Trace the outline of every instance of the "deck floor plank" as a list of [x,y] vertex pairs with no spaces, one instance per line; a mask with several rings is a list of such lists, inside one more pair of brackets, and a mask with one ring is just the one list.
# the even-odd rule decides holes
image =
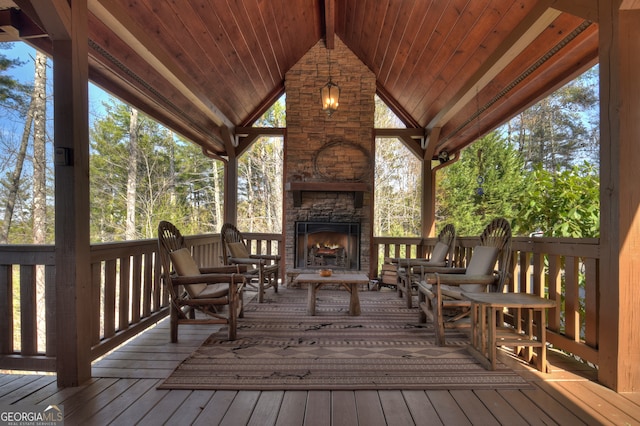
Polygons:
[[244,391],[238,393],[231,404],[220,423],[221,426],[225,426],[246,425],[248,422],[255,407],[260,395],[260,391]]
[[67,411],[67,405],[66,401],[64,402],[65,414],[65,425],[85,425],[89,424],[88,419],[98,413],[98,412],[112,403],[124,392],[140,380],[138,379],[122,379],[116,381],[110,386],[106,387],[100,392],[94,395],[94,397],[88,400],[83,405],[76,407],[68,416]]
[[0,398],[5,396],[15,391],[15,389],[25,387],[30,385],[33,381],[39,380],[40,376],[34,375],[22,375],[18,377],[13,381],[10,381],[0,386]]
[[185,400],[171,416],[169,417],[164,425],[169,426],[191,425],[200,414],[213,396],[216,391],[199,391],[197,392],[191,392]]
[[38,379],[31,381],[23,386],[21,386],[16,390],[9,393],[11,398],[15,401],[22,400],[39,391],[43,388],[50,386],[51,384],[55,384],[56,380],[56,376],[36,376]]
[[435,409],[441,422],[446,425],[455,425],[460,426],[467,425],[471,425],[471,423],[466,415],[462,410],[450,392],[446,391],[425,391],[431,403]]
[[194,425],[200,425],[204,426],[213,425],[218,425],[231,405],[234,399],[239,392],[228,390],[224,390],[222,391],[216,391],[215,393],[200,413],[196,420],[194,421]]
[[511,426],[516,426],[520,425],[525,426],[528,424],[526,420],[497,392],[492,390],[478,390],[474,392],[477,396],[484,404],[498,421],[501,424],[507,424]]
[[459,406],[463,411],[468,419],[473,423],[477,419],[484,419],[483,424],[487,426],[494,425],[500,425],[500,422],[494,418],[490,410],[477,396],[473,390],[451,390],[450,393]]
[[589,423],[594,424],[596,419],[585,419],[584,415],[580,415],[581,411],[579,407],[567,397],[562,395],[550,386],[543,383],[534,384],[535,390],[523,390],[522,393],[556,422],[561,425],[567,424],[576,425]]
[[357,408],[359,423],[361,425],[380,426],[386,424],[385,420],[384,413],[378,392],[373,390],[362,390],[355,392],[356,408]]
[[332,403],[331,414],[332,419],[330,424],[333,426],[350,426],[358,424],[358,416],[354,391],[332,391],[331,396]]
[[149,390],[142,395],[124,410],[116,416],[111,424],[118,425],[131,425],[136,424],[149,413],[151,413],[153,409],[166,395],[170,391],[166,390],[159,390],[155,389],[160,382],[159,380],[145,379],[140,379],[141,382],[148,382],[149,386]]
[[283,391],[262,391],[247,426],[258,426],[275,425],[285,392]]
[[[584,386],[584,383],[571,384],[570,390],[565,383],[559,383],[567,392],[571,392],[571,395],[580,402],[581,408],[603,424],[610,422],[614,424],[622,424],[627,425],[636,424],[640,418],[640,407],[629,404],[619,397],[613,398],[615,392],[603,387]],[[616,403],[611,402],[614,398]]]
[[398,391],[383,390],[378,391],[384,414],[387,424],[392,426],[395,425],[406,425],[415,423],[408,406],[401,392]]
[[331,391],[309,391],[307,398],[306,409],[304,421],[304,426],[330,426],[331,422]]
[[544,412],[531,400],[525,396],[522,392],[515,390],[504,390],[498,392],[530,425],[546,425],[559,424],[555,421]]
[[306,402],[308,397],[306,391],[288,391],[284,394],[276,424],[276,426],[298,426],[303,424],[306,410]]
[[157,403],[151,411],[137,423],[140,426],[146,425],[151,426],[162,424],[174,414],[187,399],[193,391],[185,390],[172,390],[164,395],[164,397],[159,401]]
[[136,379],[135,383],[118,395],[108,404],[102,409],[93,415],[87,416],[87,424],[108,424],[111,422],[134,403],[149,391],[154,384],[152,381],[141,379]]
[[102,379],[94,379],[82,386],[65,388],[45,399],[41,403],[51,405],[60,404],[64,405],[65,418],[72,414],[75,410],[87,405],[91,399],[104,390],[120,380],[112,378],[104,378]]
[[442,423],[439,418],[435,409],[431,404],[425,392],[421,390],[404,390],[402,393],[411,413],[413,419],[415,419],[417,423],[424,422],[428,422],[428,424],[433,426],[442,425]]

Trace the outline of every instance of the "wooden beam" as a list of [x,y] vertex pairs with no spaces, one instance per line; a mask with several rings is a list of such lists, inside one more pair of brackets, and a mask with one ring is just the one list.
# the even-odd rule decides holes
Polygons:
[[594,22],[598,21],[598,0],[554,0],[550,6],[563,12]]
[[378,81],[376,81],[376,93],[403,123],[406,127],[413,128],[421,127],[417,120],[402,107],[392,95],[388,93],[382,84]]
[[324,6],[325,28],[325,33],[326,49],[335,49],[335,0],[324,0]]
[[432,159],[435,153],[435,148],[440,135],[440,128],[435,128],[431,130],[429,138],[431,142],[427,143],[422,164],[423,190],[422,192],[421,213],[422,218],[421,223],[421,234],[422,238],[426,238],[435,236],[435,227],[436,177],[436,171],[432,170]]
[[473,101],[474,97],[487,85],[560,15],[559,11],[548,8],[548,2],[540,2],[521,22],[518,26],[493,54],[489,57],[477,71],[426,126],[428,130],[438,127],[444,127],[447,122],[456,115],[468,104]]
[[211,102],[205,94],[201,93],[190,75],[174,65],[174,61],[158,43],[153,37],[133,22],[125,9],[116,2],[108,0],[89,0],[89,9],[96,17],[102,21],[119,37],[135,50],[138,55],[146,61],[195,105],[219,126],[223,125],[233,129],[234,124]]
[[424,129],[420,127],[416,128],[398,129],[393,128],[374,129],[374,138],[396,138],[400,140],[418,159],[422,159],[424,155],[424,151],[421,142],[424,138]]
[[38,17],[48,34],[50,39],[55,40],[70,40],[72,32],[71,23],[71,9],[67,0],[52,0],[48,1],[32,1],[31,4]]
[[235,155],[239,156],[247,150],[255,140],[260,137],[267,136],[284,137],[287,128],[274,128],[252,127],[236,127],[235,132],[235,136],[238,140],[238,144],[235,148]]
[[269,93],[254,110],[243,122],[241,125],[243,127],[248,127],[254,124],[285,92],[284,81],[280,82],[282,83]]

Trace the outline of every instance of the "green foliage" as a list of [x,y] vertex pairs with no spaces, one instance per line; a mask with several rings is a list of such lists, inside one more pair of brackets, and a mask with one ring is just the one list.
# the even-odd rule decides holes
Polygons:
[[459,161],[442,169],[436,195],[437,208],[436,215],[439,223],[454,223],[458,235],[479,235],[487,224],[496,217],[504,217],[511,221],[516,217],[518,213],[515,203],[526,186],[527,174],[524,170],[522,158],[510,143],[493,132],[473,144],[462,151]]
[[520,230],[525,233],[540,232],[545,236],[553,237],[592,238],[599,237],[599,180],[597,172],[593,166],[586,163],[567,170],[552,173],[537,166],[531,175],[530,183],[519,199],[517,206],[520,212],[516,222]]

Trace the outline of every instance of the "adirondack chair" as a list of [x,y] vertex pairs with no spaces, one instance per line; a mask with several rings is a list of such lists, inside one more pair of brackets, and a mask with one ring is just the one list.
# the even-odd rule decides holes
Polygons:
[[418,283],[420,279],[420,275],[413,270],[420,266],[438,267],[453,266],[453,257],[455,246],[456,235],[455,228],[452,224],[447,224],[438,235],[436,243],[433,249],[428,257],[420,258],[385,258],[385,262],[382,266],[381,279],[381,284],[386,285],[395,286],[398,291],[400,297],[405,297],[407,307],[411,308],[413,304],[413,297],[417,292]]
[[504,218],[497,218],[487,225],[480,237],[480,244],[474,248],[470,259],[466,268],[439,268],[423,267],[420,280],[418,285],[419,303],[421,310],[420,320],[424,322],[428,318],[434,322],[436,338],[436,343],[441,346],[445,346],[445,328],[470,328],[470,323],[469,319],[470,301],[462,296],[462,292],[483,292],[487,291],[502,292],[509,278],[509,268],[511,260],[511,229],[509,224]]
[[231,223],[224,223],[221,229],[221,237],[226,256],[224,256],[224,263],[228,265],[246,265],[248,268],[244,275],[248,278],[247,285],[253,287],[258,291],[258,302],[262,303],[264,299],[265,290],[272,287],[276,293],[278,288],[279,272],[280,267],[279,263],[280,259],[280,255],[251,254],[250,250],[247,246],[245,239],[239,230]]
[[[166,221],[160,221],[158,228],[158,241],[159,255],[162,266],[162,278],[170,296],[170,336],[171,342],[178,342],[178,325],[190,323],[195,324],[228,324],[228,340],[236,340],[237,318],[242,316],[243,306],[242,294],[245,281],[246,266],[232,266],[200,268],[193,258],[180,231],[172,224]],[[227,313],[222,313],[221,307],[228,306]]]

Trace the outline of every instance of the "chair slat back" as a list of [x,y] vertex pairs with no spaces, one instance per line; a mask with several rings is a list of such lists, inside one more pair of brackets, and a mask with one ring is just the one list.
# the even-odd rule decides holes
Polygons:
[[[229,223],[224,223],[221,229],[221,238],[225,253],[223,261],[225,265],[229,263],[228,259],[232,256],[229,247],[229,243],[236,243],[240,242],[246,246],[246,242],[241,233],[233,224]],[[248,247],[247,248],[247,252],[249,252]]]
[[171,265],[170,254],[172,252],[182,248],[186,248],[186,244],[184,238],[179,230],[171,223],[167,221],[160,221],[158,228],[158,235],[159,255],[163,270],[163,276],[167,285],[167,288],[170,293],[172,300],[176,300],[178,296],[174,287],[171,282],[171,276],[173,269]]
[[437,238],[439,242],[449,245],[449,250],[447,256],[447,266],[454,266],[454,257],[456,242],[456,233],[455,228],[453,224],[447,224],[440,232]]
[[480,245],[484,246],[495,247],[500,251],[498,255],[498,271],[499,277],[498,282],[490,289],[501,293],[508,282],[509,276],[509,270],[511,259],[511,228],[509,222],[503,218],[498,218],[491,221],[486,227],[480,237]]

